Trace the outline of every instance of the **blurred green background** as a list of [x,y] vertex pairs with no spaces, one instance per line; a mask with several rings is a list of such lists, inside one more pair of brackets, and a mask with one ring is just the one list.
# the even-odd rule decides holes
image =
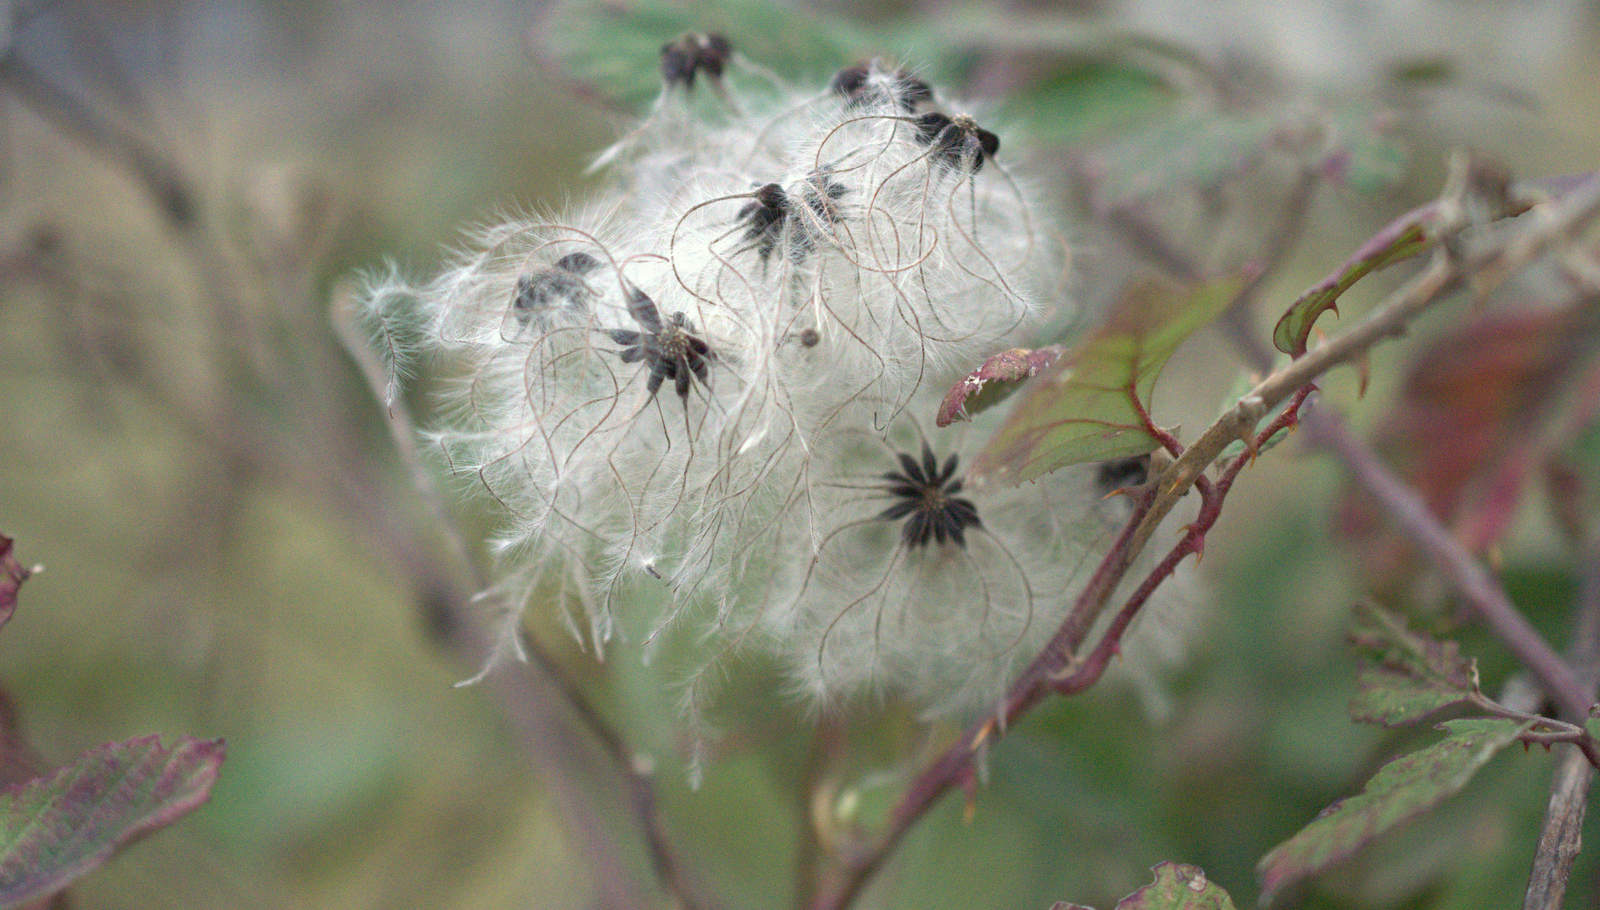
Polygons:
[[[1260,299],[1279,309],[1385,221],[1435,193],[1448,149],[1468,145],[1530,177],[1595,168],[1600,143],[1600,18],[1586,4],[1219,4],[1083,2],[1059,7],[882,4],[801,12],[755,3],[673,6],[131,0],[117,3],[10,3],[0,95],[0,526],[25,562],[45,564],[0,640],[0,687],[18,705],[26,739],[53,764],[101,742],[150,733],[227,738],[229,755],[211,803],[72,888],[80,907],[589,907],[632,893],[664,907],[619,778],[567,713],[513,704],[542,686],[452,688],[477,668],[448,608],[472,583],[395,455],[378,406],[333,338],[326,310],[355,272],[393,258],[415,275],[434,269],[464,224],[510,209],[559,209],[597,185],[579,172],[651,97],[655,49],[690,25],[723,29],[749,57],[792,78],[819,81],[840,65],[881,53],[913,62],[1008,125],[1004,158],[1041,174],[1076,254],[1071,294],[1091,314],[1141,268],[1096,221],[1112,199],[1138,196],[1209,264],[1244,261],[1260,244],[1285,174],[1240,152],[1261,145],[1251,130],[1301,106],[1354,118],[1353,156],[1373,170],[1315,197],[1302,244]],[[1063,898],[1108,907],[1167,859],[1199,864],[1243,905],[1254,901],[1254,861],[1416,736],[1353,726],[1344,715],[1356,666],[1342,640],[1349,605],[1364,594],[1362,567],[1331,530],[1342,489],[1334,467],[1287,444],[1247,472],[1212,540],[1184,616],[1150,620],[1188,655],[1158,674],[1124,666],[1087,695],[1041,708],[994,750],[970,822],[953,796],[917,829],[861,901],[868,907],[1040,907]],[[951,729],[921,727],[906,706],[867,707],[817,726],[767,666],[739,667],[715,718],[726,734],[698,792],[688,788],[669,660],[645,666],[625,643],[598,665],[542,610],[527,626],[656,769],[664,826],[694,877],[731,907],[792,906],[803,827],[868,825]],[[1307,907],[1502,907],[1522,894],[1552,761],[1513,749],[1456,800],[1300,894]],[[1575,583],[1572,561],[1536,504],[1500,553],[1514,597],[1560,642]],[[1166,421],[1197,429],[1213,415],[1237,374],[1234,351],[1208,332],[1181,351],[1157,398]],[[1363,400],[1345,374],[1326,385],[1363,425],[1382,417],[1409,349],[1467,312],[1460,304],[1425,318],[1414,339],[1378,350]],[[148,189],[154,161],[171,163],[192,205],[162,210]],[[1107,168],[1092,200],[1062,164],[1070,151]],[[1571,907],[1595,895],[1593,856],[1580,860]],[[456,515],[474,539],[494,518],[464,505]],[[84,105],[76,124],[38,82]]]

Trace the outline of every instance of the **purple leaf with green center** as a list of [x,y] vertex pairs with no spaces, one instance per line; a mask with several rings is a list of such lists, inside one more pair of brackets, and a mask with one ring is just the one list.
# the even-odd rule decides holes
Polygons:
[[1217,318],[1244,286],[1249,276],[1235,275],[1195,285],[1178,285],[1147,282],[1135,285],[1111,314],[1107,322],[1028,383],[1022,399],[973,462],[968,480],[1019,483],[1068,465],[1140,455],[1155,449],[1159,442],[1146,428],[1144,416],[1155,382],[1169,357],[1190,334]]
[[116,850],[141,835],[168,825],[206,801],[216,780],[225,751],[223,742],[184,738],[172,749],[163,748],[155,735],[96,747],[48,776],[33,779],[0,792],[0,908],[51,895],[106,861]]
[[1380,835],[1432,809],[1463,788],[1493,756],[1524,734],[1533,724],[1502,718],[1480,718],[1450,721],[1440,726],[1448,735],[1435,744],[1389,761],[1369,780],[1363,792],[1327,807],[1314,821],[1267,854],[1257,865],[1262,884],[1261,904],[1266,904],[1287,886],[1351,856]]

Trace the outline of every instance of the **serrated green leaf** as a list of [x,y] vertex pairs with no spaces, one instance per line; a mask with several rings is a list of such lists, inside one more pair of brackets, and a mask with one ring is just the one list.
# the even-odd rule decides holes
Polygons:
[[1164,861],[1153,867],[1154,881],[1127,896],[1116,905],[1116,910],[1233,910],[1235,905],[1226,891],[1208,880],[1204,871],[1198,866]]
[[1264,905],[1285,887],[1351,856],[1381,834],[1428,811],[1462,789],[1479,769],[1532,725],[1503,718],[1453,720],[1440,727],[1447,732],[1445,738],[1421,750],[1393,759],[1377,771],[1361,793],[1331,805],[1306,827],[1267,854],[1257,866],[1263,887],[1261,900]]
[[8,908],[53,894],[107,860],[116,849],[142,834],[164,827],[205,802],[214,784],[224,755],[223,742],[185,738],[169,751],[155,736],[98,746],[52,774],[13,786],[0,793],[0,908]]
[[1416,679],[1431,681],[1442,687],[1472,692],[1477,688],[1477,671],[1471,659],[1463,656],[1455,642],[1438,640],[1412,629],[1397,615],[1367,603],[1358,603],[1354,608],[1350,638],[1353,644],[1374,652],[1386,667],[1405,673]]
[[1420,679],[1409,673],[1389,667],[1368,667],[1357,678],[1357,693],[1352,697],[1349,707],[1350,716],[1356,721],[1391,727],[1412,724],[1446,707],[1466,702],[1474,694],[1472,689],[1453,686],[1441,681]]
[[1138,408],[1149,403],[1155,382],[1169,357],[1191,333],[1215,319],[1236,296],[1247,280],[1245,276],[1231,276],[1194,286],[1147,283],[1136,286],[1111,313],[1107,322],[1029,383],[1021,401],[975,459],[968,477],[976,482],[1020,483],[1067,465],[1139,455],[1154,450],[1159,442],[1146,430]]

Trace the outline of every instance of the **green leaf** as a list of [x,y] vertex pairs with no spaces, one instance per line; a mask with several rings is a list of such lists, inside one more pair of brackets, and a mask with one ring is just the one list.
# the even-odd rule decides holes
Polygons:
[[1436,238],[1430,236],[1427,225],[1438,208],[1437,202],[1432,202],[1408,212],[1391,222],[1363,244],[1340,267],[1304,293],[1292,304],[1275,326],[1273,340],[1279,350],[1297,357],[1304,354],[1313,324],[1321,314],[1331,309],[1337,311],[1338,298],[1359,280],[1374,271],[1415,256],[1431,248]]
[[1022,399],[974,461],[969,476],[974,482],[1018,483],[1071,464],[1141,455],[1156,448],[1159,442],[1146,430],[1141,412],[1149,403],[1155,382],[1170,355],[1194,331],[1214,320],[1239,293],[1248,276],[1231,276],[1194,286],[1142,283],[1133,288],[1110,315],[1108,321],[1031,382]]
[[1375,652],[1383,664],[1418,679],[1435,681],[1443,686],[1473,692],[1477,690],[1477,671],[1472,660],[1460,654],[1459,646],[1455,642],[1438,640],[1412,629],[1396,614],[1366,603],[1358,603],[1353,610],[1353,622],[1349,637],[1353,645]]
[[1360,794],[1330,805],[1309,825],[1267,854],[1257,866],[1263,887],[1261,902],[1266,904],[1285,887],[1349,857],[1383,833],[1436,807],[1463,787],[1497,753],[1515,740],[1532,725],[1504,718],[1454,720],[1444,724],[1445,738],[1419,751],[1393,759],[1377,771]]
[[1353,609],[1354,619],[1350,636],[1352,643],[1375,653],[1380,664],[1363,670],[1357,681],[1357,691],[1348,708],[1355,721],[1392,726],[1414,723],[1447,706],[1467,701],[1478,692],[1478,676],[1474,661],[1461,655],[1457,643],[1441,641],[1409,628],[1401,617],[1368,604],[1359,604]]
[[1435,680],[1419,679],[1413,675],[1390,667],[1367,667],[1357,678],[1357,692],[1349,704],[1350,715],[1355,721],[1391,727],[1412,724],[1446,707],[1468,701],[1474,693],[1470,688],[1463,689]]
[[[1433,247],[1437,240],[1429,226],[1439,209],[1439,202],[1435,200],[1401,215],[1360,246],[1355,253],[1324,279],[1301,295],[1280,318],[1274,329],[1274,344],[1279,350],[1297,357],[1305,353],[1312,326],[1321,314],[1331,309],[1337,311],[1338,298],[1359,280],[1374,271],[1415,256]],[[1520,182],[1507,187],[1488,181],[1471,189],[1492,209],[1489,213],[1490,220],[1516,216],[1525,212],[1537,201],[1555,199],[1575,191],[1596,177],[1595,172]],[[1499,190],[1504,198],[1493,198]]]
[[1079,143],[1096,134],[1134,125],[1171,110],[1178,100],[1178,93],[1157,75],[1135,65],[1109,60],[1090,60],[1079,63],[1024,89],[1008,99],[1002,110],[1003,119],[1021,126],[1036,140],[1068,145]]
[[205,802],[214,784],[224,755],[223,742],[184,738],[170,751],[155,736],[98,746],[51,774],[0,791],[0,909],[51,895],[106,861],[114,851],[139,835],[164,827]]
[[1152,868],[1155,878],[1154,882],[1130,894],[1116,905],[1116,910],[1232,910],[1235,905],[1226,891],[1208,880],[1204,871],[1197,866],[1164,861]]
[[[1163,861],[1152,868],[1154,881],[1130,894],[1117,903],[1115,910],[1234,910],[1235,905],[1225,890],[1209,881],[1204,871],[1199,866]],[[1050,910],[1093,910],[1083,905],[1067,902],[1057,902]]]
[[[612,102],[639,109],[660,91],[659,67],[661,46],[687,32],[720,32],[730,40],[736,54],[786,79],[828,76],[883,44],[845,16],[816,14],[803,7],[748,0],[722,0],[691,5],[653,0],[618,2],[579,1],[556,4],[542,30],[549,46],[542,49],[570,75]],[[923,64],[939,62],[934,43],[923,27],[908,22],[895,30],[892,48]],[[726,75],[735,81],[747,75],[737,62]],[[752,84],[766,84],[766,80],[751,74]]]

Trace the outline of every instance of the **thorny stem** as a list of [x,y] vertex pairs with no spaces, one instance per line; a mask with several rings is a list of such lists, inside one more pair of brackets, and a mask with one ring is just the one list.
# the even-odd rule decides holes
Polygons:
[[[649,760],[634,754],[621,736],[589,701],[556,660],[529,633],[520,634],[520,646],[627,779],[630,805],[642,830],[656,876],[681,907],[690,909],[713,906],[698,895],[666,836],[658,811]],[[423,463],[414,443],[417,435],[404,402],[396,401],[387,408],[387,423],[396,449],[411,474],[414,485],[433,513],[438,527],[444,530],[456,558],[469,571],[476,590],[487,590],[490,581],[472,555]],[[347,354],[356,362],[376,400],[383,401],[388,378],[367,347],[357,326],[353,296],[347,289],[336,298],[331,313],[336,333]],[[478,612],[452,603],[453,627],[476,627]],[[493,637],[480,628],[472,638],[488,641]],[[491,679],[515,674],[491,674]]]
[[[1233,441],[1244,439],[1252,452],[1265,445],[1278,430],[1294,426],[1317,378],[1332,368],[1358,359],[1383,338],[1400,334],[1416,315],[1471,279],[1474,289],[1484,292],[1590,222],[1600,210],[1600,178],[1593,176],[1565,197],[1564,204],[1539,207],[1504,244],[1466,258],[1442,251],[1419,273],[1348,330],[1267,376],[1214,423],[1138,496],[1133,513],[1055,635],[1021,675],[994,714],[975,723],[919,773],[901,797],[878,841],[847,857],[811,906],[818,909],[848,907],[919,819],[947,790],[974,782],[974,759],[1019,717],[1052,692],[1071,694],[1093,685],[1116,652],[1121,635],[1146,598],[1186,555],[1202,551],[1204,535],[1219,517],[1222,503],[1249,456],[1234,458],[1208,490],[1203,474]],[[1198,489],[1203,500],[1196,520],[1127,601],[1096,648],[1084,659],[1074,657],[1113,592],[1156,528],[1191,486]],[[1558,698],[1563,709],[1581,723],[1590,703],[1570,671],[1526,625],[1500,593],[1502,609],[1491,609],[1492,625]],[[1459,216],[1435,226],[1447,240],[1465,226]],[[1485,574],[1472,589],[1478,596],[1491,597],[1499,590]],[[1293,400],[1278,416],[1258,431],[1261,418],[1293,396]],[[1462,552],[1445,533],[1439,556],[1450,557]],[[1469,558],[1466,564],[1483,573]]]

